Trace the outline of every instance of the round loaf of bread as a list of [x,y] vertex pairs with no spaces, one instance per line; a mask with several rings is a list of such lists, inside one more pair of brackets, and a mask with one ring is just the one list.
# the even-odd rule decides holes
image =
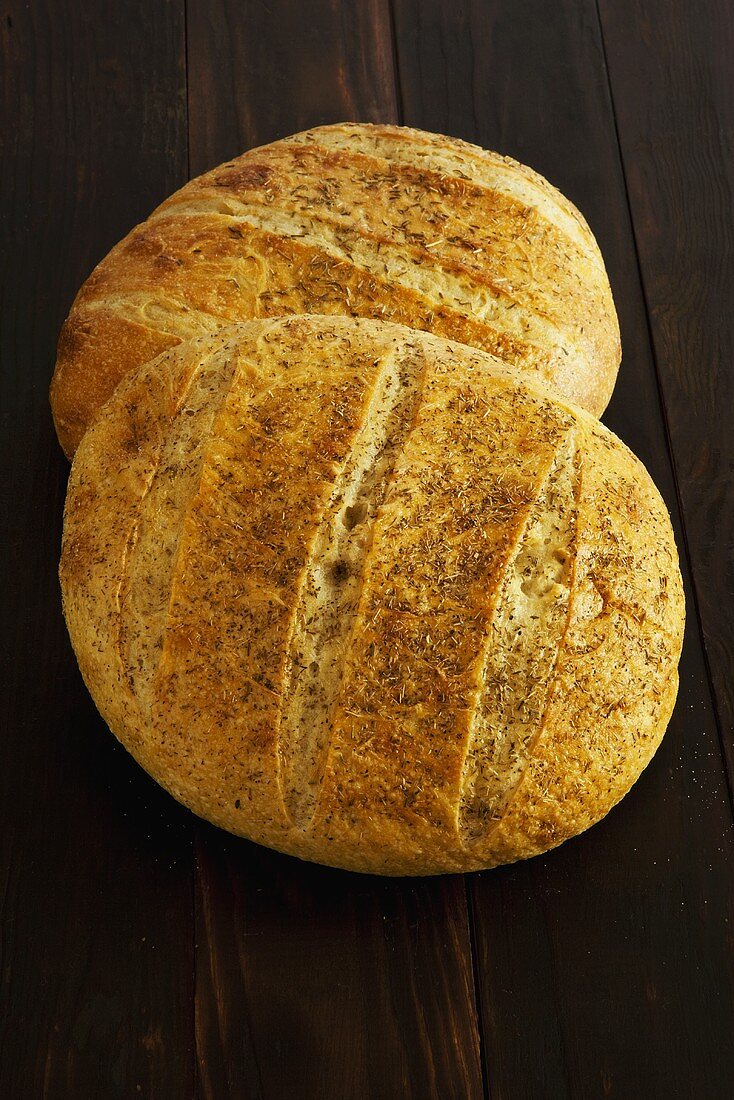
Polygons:
[[619,329],[602,257],[589,227],[574,206],[535,172],[510,159],[457,140],[399,127],[345,124],[311,130],[248,153],[190,182],[137,227],[102,261],[80,291],[61,333],[51,399],[59,439],[69,455],[123,375],[180,341],[214,332],[223,325],[259,317],[305,313],[362,316],[390,320],[481,348],[544,380],[559,394],[600,416],[611,396],[620,360]]
[[601,423],[483,353],[390,323],[314,316],[246,322],[179,346],[125,378],[82,442],[73,464],[66,509],[61,574],[66,618],[83,675],[106,722],[139,762],[180,801],[225,829],[298,856],[355,870],[392,874],[425,874],[481,868],[543,852],[599,820],[633,784],[659,744],[675,702],[684,610],[675,544],[666,508],[640,461]]

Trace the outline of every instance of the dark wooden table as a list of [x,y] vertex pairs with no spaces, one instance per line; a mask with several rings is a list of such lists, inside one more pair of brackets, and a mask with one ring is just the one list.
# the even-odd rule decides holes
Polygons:
[[[598,1097],[727,1100],[734,1096],[734,918],[732,804],[734,697],[734,5],[728,0],[238,0],[4,0],[0,6],[0,319],[2,343],[2,599],[0,945],[0,1098],[67,1100],[230,1098],[577,1100]],[[345,119],[398,121],[459,136],[514,155],[547,175],[584,210],[604,250],[620,315],[625,359],[607,421],[646,462],[673,513],[687,585],[688,623],[678,706],[661,750],[631,795],[600,826],[544,858],[479,875],[415,881],[376,880],[309,866],[232,838],[194,819],[158,789],[108,734],[81,682],[62,622],[56,572],[67,465],[56,445],[46,399],[58,329],[79,284],[113,243],[188,177],[252,146],[315,124]]]

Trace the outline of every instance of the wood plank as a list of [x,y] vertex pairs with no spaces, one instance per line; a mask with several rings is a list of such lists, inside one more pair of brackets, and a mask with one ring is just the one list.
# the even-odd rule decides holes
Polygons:
[[[725,774],[687,567],[689,620],[676,713],[661,750],[633,792],[601,825],[546,857],[475,877],[471,883],[489,1088],[492,1097],[723,1096],[730,1092],[734,999],[731,929],[734,856]],[[579,204],[597,234],[607,261],[623,330],[624,362],[614,399],[605,419],[645,461],[673,512],[680,546],[680,525],[610,101],[595,3],[564,0],[550,6],[537,0],[461,0],[449,7],[434,0],[396,0],[397,55],[406,123],[461,136],[519,157],[545,174]],[[621,55],[633,38],[639,6],[628,3],[624,15],[613,5]],[[649,261],[663,284],[667,278],[663,224],[650,217],[651,232],[659,235],[660,249]],[[638,46],[633,66],[641,75],[651,68]],[[654,122],[642,120],[636,141],[658,130]],[[627,86],[630,116],[637,110],[634,87]],[[671,114],[666,133],[672,144],[676,128]]]
[[0,951],[0,1092],[3,1097],[182,1097],[192,1094],[192,834],[187,816],[142,773],[116,744],[94,709],[76,667],[61,616],[57,572],[61,514],[68,466],[54,438],[47,396],[58,329],[79,284],[106,250],[185,176],[186,157],[183,4],[151,5],[141,0],[109,4],[9,0],[2,9],[0,28],[1,239],[0,308],[2,439],[0,521],[3,584],[0,725],[3,731],[3,766],[0,770],[0,893],[4,931]]
[[[734,627],[731,610],[734,593],[734,494],[734,434],[731,421],[734,402],[734,241],[731,210],[734,191],[734,101],[731,60],[734,49],[734,7],[720,0],[702,6],[658,0],[626,0],[619,4],[601,3],[600,10],[635,236],[693,568],[693,577],[711,674],[723,730],[731,788],[734,784]],[[629,35],[631,23],[639,27],[639,34]]]
[[462,876],[431,881],[379,879],[312,866],[204,828],[199,848],[197,1004],[197,1037],[201,1060],[202,1098],[254,1096],[314,1098],[371,1097],[481,1097],[476,1035],[470,1025],[473,1014],[473,980]]
[[188,0],[188,60],[191,175],[196,175],[247,149],[313,126],[343,121],[395,121],[396,101],[390,18],[388,0],[367,0],[355,6],[346,0],[312,0],[306,5],[283,0],[265,4],[256,0]]
[[[407,1097],[473,1098],[483,1095],[465,892],[462,878],[415,881],[378,880],[334,872],[276,855],[203,827],[198,840],[197,934],[197,1034],[201,1092],[204,1097],[320,1098]],[[375,0],[359,5],[327,0],[305,5],[191,1],[189,8],[189,111],[192,172],[199,172],[244,149],[314,125],[339,120],[394,121],[397,109],[387,2]]]

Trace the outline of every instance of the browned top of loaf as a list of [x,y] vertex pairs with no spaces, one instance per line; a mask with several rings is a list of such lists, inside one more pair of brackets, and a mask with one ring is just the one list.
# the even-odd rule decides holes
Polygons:
[[548,381],[557,392],[599,416],[610,398],[620,359],[618,324],[603,261],[590,229],[573,205],[536,173],[512,160],[457,140],[399,127],[344,124],[315,129],[252,151],[190,182],[137,227],[100,263],[80,291],[61,333],[51,399],[60,441],[69,455],[113,388],[129,370],[181,341],[248,318],[310,312],[374,317],[398,322],[483,349]]
[[147,770],[186,804],[227,829],[310,859],[382,873],[425,873],[476,868],[541,852],[598,820],[635,781],[663,734],[675,698],[684,609],[677,557],[667,512],[644,467],[617,438],[585,412],[554,399],[480,352],[387,323],[304,317],[250,322],[175,348],[124,381],[82,443],[72,466],[61,573],[67,621],[83,674],[106,721]]

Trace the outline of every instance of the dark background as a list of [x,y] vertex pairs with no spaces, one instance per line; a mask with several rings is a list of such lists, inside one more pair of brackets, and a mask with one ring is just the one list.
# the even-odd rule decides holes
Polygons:
[[[610,1097],[724,1100],[734,1096],[734,948],[732,811],[734,451],[734,5],[728,0],[292,0],[68,0],[0,1],[0,215],[2,659],[0,694],[0,983],[0,1096],[4,1099],[248,1098],[480,1098],[521,1100]],[[312,125],[340,120],[397,121],[462,137],[516,156],[550,177],[586,214],[606,256],[621,322],[625,360],[606,421],[644,459],[673,513],[687,587],[688,621],[678,705],[662,749],[628,798],[599,826],[544,858],[478,875],[418,881],[377,880],[310,866],[234,839],[196,820],[157,788],[108,734],[82,684],[61,619],[56,569],[67,466],[55,441],[47,401],[57,332],[79,284],[111,246],[186,178],[252,146]]]

